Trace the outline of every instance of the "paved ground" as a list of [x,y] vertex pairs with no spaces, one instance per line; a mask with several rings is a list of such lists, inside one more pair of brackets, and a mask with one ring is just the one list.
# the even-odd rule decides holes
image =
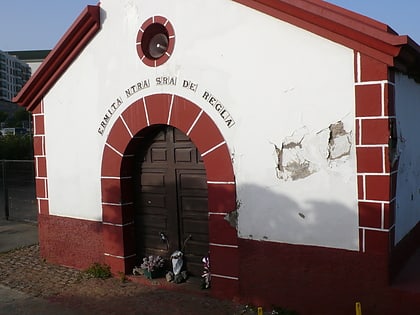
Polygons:
[[[40,314],[47,315],[58,314],[63,315],[108,314],[137,314],[141,315],[168,314],[180,315],[209,314],[228,315],[244,313],[244,307],[227,301],[216,300],[206,295],[203,291],[194,293],[177,290],[164,290],[152,282],[148,284],[129,281],[124,283],[121,279],[113,278],[104,280],[87,277],[85,273],[74,269],[49,264],[40,258],[38,244],[22,247],[26,245],[16,233],[11,233],[11,225],[6,234],[0,225],[1,249],[8,248],[4,241],[4,236],[8,234],[10,243],[18,247],[17,249],[0,253],[0,315],[24,315]],[[21,226],[16,226],[17,231],[27,231],[27,227]],[[33,240],[29,233],[25,241]],[[36,226],[32,225],[32,229],[36,230]]]
[[16,248],[22,247],[38,243],[38,233],[37,226],[35,222],[31,223],[27,222],[9,221],[4,220],[0,218],[0,253],[6,252]]
[[56,304],[50,303],[44,299],[33,297],[29,295],[23,293],[0,285],[0,314],[15,315],[51,314],[74,315],[78,312],[80,315],[84,314],[74,310],[69,309],[64,306]]

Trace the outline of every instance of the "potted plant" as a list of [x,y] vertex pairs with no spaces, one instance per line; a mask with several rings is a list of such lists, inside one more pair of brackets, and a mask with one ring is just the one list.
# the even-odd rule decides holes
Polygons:
[[140,267],[143,271],[144,276],[150,279],[156,278],[162,276],[162,273],[164,265],[164,259],[160,256],[151,255],[143,258],[143,261]]

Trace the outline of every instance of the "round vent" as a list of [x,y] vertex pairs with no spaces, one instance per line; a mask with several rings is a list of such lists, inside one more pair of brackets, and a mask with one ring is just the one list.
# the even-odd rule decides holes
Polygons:
[[140,58],[146,65],[156,67],[166,62],[172,54],[174,47],[174,43],[175,37],[173,28],[169,21],[162,17],[155,16],[155,17],[149,19],[143,24],[138,33],[137,40],[137,52]]

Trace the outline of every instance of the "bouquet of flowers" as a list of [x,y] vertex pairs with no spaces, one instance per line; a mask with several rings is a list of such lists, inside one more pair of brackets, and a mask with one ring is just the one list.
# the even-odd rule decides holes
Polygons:
[[146,270],[150,272],[152,272],[156,270],[158,270],[164,267],[164,260],[161,256],[157,256],[151,255],[143,258],[143,261],[140,267],[141,269]]
[[203,289],[207,289],[210,287],[211,275],[210,268],[210,264],[209,257],[207,256],[202,259],[204,269],[202,277],[203,279],[202,287]]

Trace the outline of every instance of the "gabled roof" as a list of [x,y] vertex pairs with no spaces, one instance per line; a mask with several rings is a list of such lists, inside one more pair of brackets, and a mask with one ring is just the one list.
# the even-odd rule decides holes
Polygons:
[[[417,60],[420,58],[420,47],[411,39],[407,36],[400,36],[387,25],[367,17],[321,0],[232,0],[277,18],[343,45],[366,54],[387,64],[392,67],[396,67],[406,72],[408,68],[413,66],[413,58]],[[414,72],[418,75],[420,71],[418,69]],[[419,69],[418,61],[414,63]]]
[[[420,81],[420,46],[407,36],[400,36],[387,25],[372,19],[321,0],[232,0],[289,23],[355,50],[370,56],[415,78]],[[26,84],[13,101],[32,110],[41,100],[55,82],[65,71],[71,63],[83,49],[100,28],[100,6],[88,6],[83,12],[48,56],[38,70]]]

